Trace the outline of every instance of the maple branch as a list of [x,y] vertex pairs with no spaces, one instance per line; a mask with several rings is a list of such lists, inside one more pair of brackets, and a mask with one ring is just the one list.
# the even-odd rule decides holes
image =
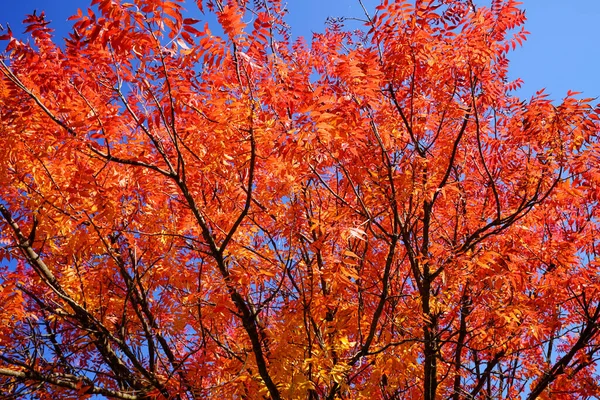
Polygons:
[[506,353],[503,349],[495,354],[493,358],[487,363],[486,368],[483,373],[479,376],[478,380],[475,386],[472,390],[470,394],[470,398],[475,398],[482,388],[495,367]]
[[[116,261],[122,276],[127,286],[129,293],[132,293],[131,300],[133,308],[141,323],[146,334],[150,349],[154,350],[154,342],[151,336],[155,335],[161,348],[166,356],[174,371],[178,371],[182,363],[176,361],[176,358],[167,341],[160,332],[160,327],[156,321],[156,318],[152,312],[144,294],[144,289],[139,277],[136,266],[137,260],[134,259],[132,254],[130,254],[132,267],[136,274],[135,278],[130,275],[127,270],[124,259],[119,255],[114,258]],[[190,387],[189,383],[181,373],[180,376],[187,386]],[[142,309],[143,317],[139,310]]]
[[161,168],[157,166],[140,161],[128,159],[121,158],[113,155],[109,153],[104,153],[90,145],[88,149],[110,163],[110,161],[120,164],[142,167],[155,171],[163,175],[168,177],[172,177],[172,173]]
[[[105,147],[106,145],[107,152],[110,156],[110,145],[107,138],[106,134],[106,130],[103,122],[99,114],[89,100],[75,84],[71,81],[71,86],[75,89],[80,97],[86,104],[90,110],[93,114],[101,129],[101,131],[104,137]],[[90,143],[90,147],[92,147],[91,145]]]
[[19,248],[38,274],[49,286],[56,293],[62,298],[66,300],[69,299],[60,287],[57,279],[40,257],[33,249],[30,245],[28,238],[23,234],[18,225],[13,219],[10,213],[3,204],[0,204],[0,212],[7,223],[13,232],[17,239]]
[[[61,316],[61,313],[54,310],[50,306],[46,304],[36,295],[30,290],[23,285],[18,285],[17,288],[28,296],[39,306],[43,316],[44,316],[43,322],[48,333],[48,336],[54,351],[59,356],[61,366],[65,367],[67,370],[72,371],[73,367],[68,361],[57,339],[57,333],[50,325],[47,315],[47,313]],[[5,359],[5,361],[10,362]]]
[[[370,26],[373,31],[374,33],[375,31],[375,25],[373,19],[367,9],[363,1],[364,0],[358,0],[364,14],[367,19],[366,23]],[[384,64],[383,58],[384,58],[382,47],[380,42],[378,42],[377,45],[377,49],[379,61],[379,64],[383,66]],[[375,13],[376,18],[379,12],[379,11],[378,9]],[[373,35],[373,37],[377,37],[377,35]]]
[[395,240],[397,237],[399,227],[400,229],[401,223],[398,209],[397,194],[393,174],[394,167],[392,163],[387,150],[384,144],[373,116],[369,109],[369,115],[370,125],[381,151],[381,155],[386,167],[387,173],[387,180],[388,178],[391,194],[390,205],[392,209],[394,223],[392,236]]
[[[135,312],[142,325],[149,344],[149,350],[153,351],[155,345],[153,341],[153,334],[158,339],[158,345],[163,351],[173,369],[173,372],[179,372],[182,363],[176,361],[176,358],[167,341],[160,332],[160,328],[144,294],[144,290],[139,279],[135,279],[127,272],[125,260],[120,255],[115,253],[112,245],[116,244],[117,239],[113,236],[110,237],[111,244],[106,239],[101,233],[98,227],[89,215],[87,215],[90,222],[105,248],[107,253],[114,261],[119,268],[120,273],[127,286],[128,294],[133,294],[130,298]],[[157,382],[152,376],[150,372],[146,370],[129,349],[122,349],[138,369],[151,380]],[[185,385],[191,390],[191,386],[186,378],[183,374],[179,374]],[[135,258],[132,262],[135,271],[136,262]],[[153,362],[150,369],[154,372],[153,367]],[[142,310],[143,316],[138,310]],[[125,343],[124,337],[121,341]]]
[[[185,178],[185,165],[182,153],[179,147],[179,137],[175,128],[175,116],[173,108],[171,111],[171,123],[167,118],[163,109],[158,99],[152,90],[148,87],[146,89],[152,98],[167,132],[175,148],[175,152],[177,155],[177,161],[176,174],[180,174]],[[167,75],[164,80],[168,83],[167,84],[170,101],[171,104],[173,101],[171,94],[170,84]],[[164,66],[164,57],[161,52],[161,58],[163,65],[166,74],[166,70]],[[184,146],[191,154],[195,155],[185,144]],[[175,106],[172,103],[171,108]]]
[[533,195],[529,198],[525,195],[515,211],[505,217],[496,218],[485,225],[480,227],[467,237],[461,246],[456,250],[456,254],[463,254],[477,244],[489,237],[497,234],[507,229],[517,221],[523,218],[532,210],[535,205],[540,204],[551,194],[561,180],[561,175],[563,171],[562,166],[556,174],[556,179],[552,183],[545,193],[540,193],[542,182],[541,178],[538,182],[536,190]]
[[[533,400],[539,397],[557,377],[565,373],[569,364],[580,350],[584,349],[598,333],[600,330],[600,325],[598,321],[600,320],[600,306],[596,306],[593,314],[588,316],[588,320],[582,330],[576,342],[564,356],[557,360],[549,371],[544,372],[543,376],[538,380],[526,399],[528,400]],[[585,308],[586,315],[588,311],[586,306]]]
[[[383,285],[376,309],[371,320],[369,332],[365,341],[361,348],[348,362],[348,366],[353,366],[363,357],[369,354],[369,350],[377,331],[379,320],[383,312],[384,306],[388,299],[389,284],[391,269],[395,254],[395,249],[399,239],[399,236],[394,236],[392,239],[386,260],[382,282]],[[331,400],[335,398],[341,388],[340,384],[336,382],[327,398]]]
[[425,157],[425,150],[421,146],[419,142],[414,134],[411,123],[408,120],[397,98],[396,93],[391,83],[388,86],[388,90],[391,95],[392,101],[402,120],[406,129],[409,134],[417,152],[421,157]]
[[470,121],[471,108],[469,108],[465,111],[465,115],[463,118],[463,122],[458,134],[453,144],[452,149],[447,168],[442,179],[438,185],[437,189],[434,193],[431,203],[434,203],[439,194],[441,189],[445,186],[450,176],[458,150],[459,145],[468,125],[469,119]]
[[[169,75],[165,61],[165,56],[163,52],[157,52],[160,56],[161,64],[165,78],[170,109],[170,115],[171,119],[170,124],[170,128],[172,135],[171,139],[175,147],[177,155],[177,171],[181,170],[182,175],[185,176],[185,165],[182,154],[179,148],[178,139],[178,135],[175,123],[175,100],[173,96],[171,84],[169,77]],[[158,46],[160,49],[160,44],[153,30],[149,27],[149,31],[155,39]],[[168,126],[167,121],[164,117],[164,113],[159,105],[158,109],[164,121],[166,127]]]
[[104,395],[113,398],[128,400],[136,400],[144,398],[146,396],[140,396],[121,391],[95,386],[89,378],[82,376],[78,376],[67,374],[45,374],[34,370],[18,371],[4,368],[0,368],[0,375],[8,377],[45,383],[77,391],[78,393],[87,395],[96,394]]
[[466,284],[461,299],[460,306],[459,336],[458,335],[455,352],[454,369],[455,373],[453,387],[453,400],[460,400],[460,395],[461,377],[460,372],[462,365],[462,352],[467,334],[467,317],[471,311],[472,302],[468,293],[467,294],[468,284]]
[[360,351],[353,356],[347,364],[351,366],[360,360],[361,357],[365,356],[368,352],[376,333],[379,320],[383,312],[385,304],[388,299],[389,284],[391,269],[395,254],[395,249],[399,239],[398,237],[394,237],[389,248],[382,279],[382,291],[379,297],[378,303],[372,318],[368,335]]
[[[324,187],[339,201],[351,209],[359,215],[365,218],[378,228],[385,235],[392,236],[375,218],[364,201],[363,196],[360,195],[357,184],[354,181],[348,170],[339,159],[337,159],[334,155],[330,153],[330,156],[335,160],[337,165],[343,173],[348,182],[351,189],[354,194],[357,201],[362,209],[362,213],[355,207],[333,190],[323,177],[312,164],[308,165],[310,169]],[[379,236],[375,231],[374,235]]]
[[249,128],[250,150],[250,158],[248,170],[248,182],[246,192],[246,197],[244,207],[242,211],[237,218],[219,248],[219,252],[222,254],[235,233],[249,212],[252,201],[252,197],[254,182],[254,178],[256,162],[256,146],[253,128]]
[[[487,165],[483,152],[483,148],[481,138],[481,134],[480,123],[478,113],[476,106],[475,107],[475,113],[476,133],[478,152],[483,166],[490,183],[496,205],[496,219],[501,219],[501,204],[499,195],[497,187],[494,179]],[[473,99],[474,103],[474,93],[472,93]],[[494,119],[496,119],[495,112],[494,114]],[[494,123],[496,124],[496,120]]]
[[162,385],[146,371],[129,348],[124,343],[113,336],[108,329],[83,307],[67,294],[49,268],[31,246],[28,240],[24,235],[4,205],[0,204],[0,212],[18,240],[18,245],[30,265],[46,285],[58,296],[68,304],[75,313],[73,317],[80,321],[85,329],[90,330],[94,343],[117,377],[124,377],[130,385],[138,390],[145,388],[133,375],[121,359],[111,347],[109,343],[109,339],[117,343],[119,347],[135,365],[137,369],[145,375],[153,385],[159,389],[164,390]]
[[39,97],[36,95],[22,83],[22,82],[12,71],[4,62],[4,61],[0,59],[0,64],[2,72],[7,78],[34,101],[50,119],[68,132],[71,136],[76,136],[76,132],[64,122],[54,115],[54,113],[47,108],[45,104],[41,101]]
[[[154,147],[158,152],[161,156],[165,162],[170,172],[167,176],[175,176],[176,172],[159,139],[154,136],[142,122],[132,108],[128,101],[124,96],[120,88],[116,88],[115,90],[118,96],[121,100],[129,114],[134,120],[137,126],[141,128],[142,130],[151,141]],[[160,173],[161,168],[155,167]]]
[[202,234],[209,246],[213,258],[229,292],[231,298],[239,313],[239,316],[251,342],[252,347],[259,373],[273,400],[280,400],[281,396],[276,384],[273,381],[267,367],[267,361],[262,346],[262,342],[256,319],[256,315],[251,309],[244,298],[235,288],[222,251],[217,245],[215,240],[205,219],[198,208],[194,198],[188,190],[186,182],[178,176],[176,182],[185,198],[196,220],[200,226]]
[[201,110],[195,106],[191,104],[185,104],[197,113],[208,121],[214,124],[221,124],[222,122],[216,120],[209,117]]

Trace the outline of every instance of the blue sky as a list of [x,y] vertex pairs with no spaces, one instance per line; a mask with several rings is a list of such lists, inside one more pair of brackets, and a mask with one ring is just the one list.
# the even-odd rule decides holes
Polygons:
[[[598,44],[596,28],[600,20],[600,0],[522,0],[528,19],[526,29],[532,33],[523,47],[510,54],[511,63],[510,70],[512,78],[521,77],[525,83],[519,94],[527,98],[541,88],[546,88],[551,98],[557,100],[563,97],[569,89],[582,92],[585,97],[600,97],[600,79],[598,73],[600,62],[600,44]],[[288,0],[289,15],[288,20],[294,34],[310,37],[311,32],[322,31],[324,19],[328,16],[362,16],[358,0]],[[27,13],[44,10],[59,35],[66,35],[70,23],[65,20],[79,8],[85,9],[90,2],[86,0],[18,0],[5,2],[0,19],[1,24],[10,23],[14,32],[22,32],[23,28],[20,22]],[[377,0],[366,0],[365,4],[372,8]],[[480,4],[487,4],[490,0],[476,0]]]

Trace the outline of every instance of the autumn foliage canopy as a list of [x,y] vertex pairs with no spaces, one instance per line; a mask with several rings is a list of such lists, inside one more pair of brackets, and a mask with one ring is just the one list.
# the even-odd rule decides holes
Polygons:
[[3,398],[80,399],[96,394],[111,399],[497,399],[504,398],[583,399],[599,395],[600,324],[599,197],[600,171],[599,110],[594,100],[572,93],[555,103],[541,91],[528,100],[515,96],[520,82],[507,79],[508,56],[525,38],[525,14],[515,0],[492,0],[486,7],[466,0],[384,1],[375,10],[366,9],[358,30],[334,19],[308,42],[293,36],[282,0],[232,1],[94,0],[90,8],[74,14],[72,31],[66,40],[55,38],[42,12],[26,17],[26,40],[3,27],[0,73],[0,394]]

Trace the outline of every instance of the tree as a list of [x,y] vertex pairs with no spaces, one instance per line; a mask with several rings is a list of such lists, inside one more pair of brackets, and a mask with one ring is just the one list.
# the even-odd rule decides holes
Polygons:
[[280,0],[196,2],[204,21],[184,17],[181,1],[137,0],[133,3],[93,0],[93,8],[74,16],[73,31],[63,44],[55,40],[42,13],[25,19],[30,39],[22,42],[5,29],[6,50],[0,64],[0,233],[4,262],[0,289],[0,392],[5,397],[80,399],[93,394],[116,399],[405,399],[545,398],[578,399],[600,395],[596,366],[600,356],[600,292],[598,252],[599,107],[571,92],[560,104],[551,102],[542,91],[525,101],[513,94],[520,83],[507,81],[508,53],[525,39],[524,14],[515,0],[493,0],[489,8],[461,0],[383,1],[374,14],[365,11],[364,31],[350,31],[337,19],[309,43],[291,40]]

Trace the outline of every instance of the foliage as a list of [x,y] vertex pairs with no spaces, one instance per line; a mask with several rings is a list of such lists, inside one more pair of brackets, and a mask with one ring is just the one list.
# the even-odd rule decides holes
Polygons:
[[560,104],[551,102],[542,91],[525,101],[513,94],[520,83],[507,81],[508,53],[525,39],[524,14],[515,0],[493,0],[488,8],[463,0],[383,1],[374,15],[366,12],[363,31],[349,31],[336,19],[309,44],[291,39],[280,0],[196,1],[202,21],[184,16],[183,1],[147,0],[121,1],[93,0],[93,7],[74,16],[73,31],[63,44],[55,40],[42,13],[25,19],[29,39],[23,42],[4,30],[5,53],[0,64],[0,235],[5,262],[0,287],[0,392],[3,396],[78,399],[93,394],[119,399],[181,398],[293,399],[510,398],[514,397],[576,399],[600,395],[596,367],[599,355],[600,302],[598,260],[599,108],[571,92]]

